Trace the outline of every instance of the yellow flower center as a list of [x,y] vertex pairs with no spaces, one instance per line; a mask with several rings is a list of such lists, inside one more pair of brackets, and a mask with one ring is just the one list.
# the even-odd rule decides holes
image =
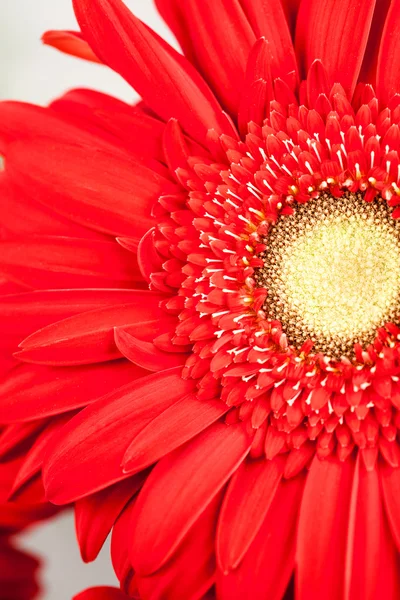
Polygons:
[[303,205],[297,205],[293,215],[280,217],[265,239],[268,249],[261,255],[264,260],[264,267],[257,273],[258,283],[268,288],[268,297],[264,307],[269,318],[280,320],[291,344],[297,347],[308,339],[314,340],[314,349],[334,358],[352,354],[354,344],[358,342],[364,347],[375,339],[377,328],[390,321],[397,322],[400,312],[400,223],[391,217],[392,210],[382,199],[367,204],[360,194],[349,193],[340,199],[327,195]]

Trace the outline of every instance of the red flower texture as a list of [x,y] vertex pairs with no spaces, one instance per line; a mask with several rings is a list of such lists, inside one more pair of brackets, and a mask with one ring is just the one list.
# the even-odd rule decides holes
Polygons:
[[127,596],[122,592],[118,589],[107,586],[98,587],[89,589],[75,596],[73,600],[127,600],[128,596]]
[[[84,591],[73,598],[73,600],[126,600],[130,597],[127,596],[120,590],[116,588],[107,586],[101,586],[99,587],[91,588]],[[214,597],[211,593],[204,597],[205,600],[210,600]],[[285,595],[285,600],[289,600],[289,595]],[[134,598],[140,600],[139,596],[135,595]]]
[[39,589],[36,579],[39,563],[36,558],[26,553],[19,550],[15,545],[14,541],[8,537],[0,535],[0,600],[31,600],[37,596]]
[[125,595],[151,600],[282,600],[287,589],[298,600],[394,599],[400,597],[399,553],[400,545],[400,344],[400,171],[399,167],[400,119],[400,0],[217,0],[213,2],[158,0],[157,5],[181,44],[185,56],[177,53],[131,13],[120,0],[74,0],[80,32],[49,32],[43,39],[62,50],[112,67],[137,90],[144,101],[135,108],[91,90],[74,90],[45,108],[8,102],[0,105],[0,142],[6,165],[1,181],[4,209],[0,269],[6,281],[1,301],[3,326],[0,419],[6,437],[14,434],[22,462],[11,492],[41,496],[41,470],[48,499],[55,504],[76,503],[77,533],[84,561],[94,559],[112,528],[112,561]]

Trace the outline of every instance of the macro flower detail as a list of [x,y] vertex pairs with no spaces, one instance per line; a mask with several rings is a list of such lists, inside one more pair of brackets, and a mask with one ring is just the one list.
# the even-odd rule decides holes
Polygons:
[[73,90],[46,108],[14,103],[0,104],[0,149],[6,160],[0,184],[6,209],[3,221],[0,269],[4,279],[1,301],[3,326],[0,420],[6,440],[15,435],[15,451],[24,458],[11,492],[42,496],[41,472],[48,500],[59,505],[74,502],[78,537],[83,560],[93,560],[112,529],[112,561],[123,590],[89,590],[81,597],[205,600],[395,599],[399,596],[400,376],[400,161],[399,2],[324,0],[217,0],[213,2],[158,0],[157,5],[185,51],[181,56],[128,11],[120,0],[73,0],[80,32],[47,32],[43,41],[61,50],[115,69],[138,91],[144,101],[134,107],[91,90]]

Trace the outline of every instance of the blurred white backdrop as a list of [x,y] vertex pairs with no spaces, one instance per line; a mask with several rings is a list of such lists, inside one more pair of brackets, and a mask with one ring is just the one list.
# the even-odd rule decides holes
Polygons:
[[[117,75],[103,66],[85,62],[62,54],[53,49],[42,45],[40,39],[43,32],[49,29],[77,29],[71,0],[1,0],[0,5],[0,98],[18,99],[43,104],[73,87],[90,87],[112,94],[129,101],[136,97],[132,89]],[[158,14],[151,0],[124,0],[134,13],[169,41],[173,43],[173,38]]]
[[[69,57],[42,45],[40,39],[43,32],[49,29],[77,29],[72,7],[72,0],[0,0],[0,99],[13,99],[45,104],[69,89],[75,87],[90,87],[116,96],[130,102],[137,97],[133,90],[117,75],[104,67]],[[86,587],[94,585],[114,584],[116,580],[110,564],[108,543],[95,564],[85,565],[81,562],[75,538],[73,517],[69,512],[47,524],[40,526],[25,536],[24,543],[26,548],[40,554],[45,562],[43,577],[46,588],[41,600],[71,600],[72,596]],[[157,13],[151,0],[126,0],[126,4],[143,20],[170,42],[174,43],[171,35]]]

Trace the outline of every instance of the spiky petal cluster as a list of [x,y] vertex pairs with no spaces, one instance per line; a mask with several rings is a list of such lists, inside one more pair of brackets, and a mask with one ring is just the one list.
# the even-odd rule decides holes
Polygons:
[[[252,122],[244,140],[226,135],[220,137],[218,147],[210,136],[209,156],[192,156],[185,150],[184,139],[176,124],[170,124],[167,158],[188,195],[162,197],[157,211],[158,225],[153,242],[164,268],[152,276],[153,288],[179,295],[166,306],[179,312],[179,323],[171,339],[172,345],[193,352],[186,363],[185,375],[198,380],[199,398],[220,397],[231,408],[228,421],[243,420],[256,432],[252,455],[271,458],[284,450],[289,450],[297,467],[287,467],[287,473],[296,474],[309,460],[315,449],[321,458],[335,451],[343,461],[358,445],[369,468],[373,468],[379,449],[392,466],[398,466],[400,457],[397,444],[400,404],[398,327],[391,322],[377,332],[375,342],[366,348],[356,345],[354,359],[333,360],[320,353],[313,353],[313,343],[307,340],[300,349],[289,345],[280,321],[271,321],[262,309],[267,291],[257,285],[253,274],[264,264],[259,255],[265,250],[266,236],[279,215],[291,214],[296,203],[303,203],[327,193],[339,197],[348,192],[362,192],[366,203],[378,197],[393,207],[399,202],[399,110],[394,98],[391,109],[378,110],[378,101],[370,85],[359,85],[353,106],[340,84],[327,87],[323,66],[315,61],[303,88],[310,94],[300,101],[283,81],[275,83],[274,98],[269,105],[269,115],[261,127]],[[399,217],[398,209],[393,209],[392,218]]]

